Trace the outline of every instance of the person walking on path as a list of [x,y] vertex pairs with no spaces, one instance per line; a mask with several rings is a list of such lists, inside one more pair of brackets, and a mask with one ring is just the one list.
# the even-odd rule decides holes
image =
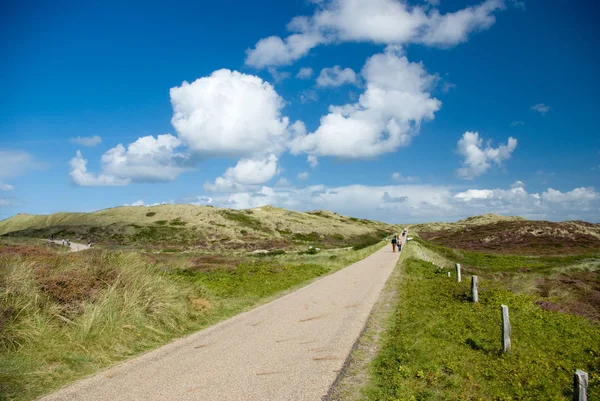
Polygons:
[[395,234],[391,241],[392,245],[393,252],[396,252],[397,237]]

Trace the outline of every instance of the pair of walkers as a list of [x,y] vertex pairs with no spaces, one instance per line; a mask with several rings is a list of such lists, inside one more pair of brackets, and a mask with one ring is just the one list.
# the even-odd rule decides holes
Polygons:
[[396,252],[396,248],[398,248],[398,252],[402,251],[401,250],[401,246],[402,246],[400,238],[396,235],[395,234],[391,241],[392,245],[393,252]]

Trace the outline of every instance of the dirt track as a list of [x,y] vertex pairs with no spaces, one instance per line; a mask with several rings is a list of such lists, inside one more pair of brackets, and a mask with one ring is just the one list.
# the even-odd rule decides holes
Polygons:
[[389,245],[367,258],[281,298],[109,369],[42,399],[47,400],[135,400],[284,401],[319,400],[325,396],[341,370],[399,256],[399,252],[393,253]]

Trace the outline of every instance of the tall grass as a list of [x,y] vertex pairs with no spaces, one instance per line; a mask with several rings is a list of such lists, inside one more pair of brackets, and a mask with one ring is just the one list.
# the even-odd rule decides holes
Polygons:
[[189,268],[194,254],[156,255],[154,261],[142,254],[93,250],[75,254],[63,254],[35,247],[0,247],[0,400],[28,400],[109,365],[163,344],[173,339],[215,323],[300,286],[315,278],[334,271],[363,258],[381,247],[382,243],[358,251],[324,252],[314,255],[282,254],[259,258],[243,259],[205,270]]
[[168,279],[136,254],[93,252],[76,255],[56,255],[44,257],[0,256],[0,319],[0,399],[27,399],[37,394],[43,389],[50,389],[62,382],[89,373],[100,367],[184,333],[191,327],[190,321],[198,312],[190,308],[190,300],[194,298],[193,288]]

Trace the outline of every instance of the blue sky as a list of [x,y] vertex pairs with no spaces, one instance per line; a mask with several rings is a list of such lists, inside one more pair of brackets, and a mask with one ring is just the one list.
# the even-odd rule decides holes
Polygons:
[[89,211],[126,204],[193,203],[245,209],[268,204],[299,210],[322,209],[392,222],[451,220],[486,212],[553,220],[581,219],[600,222],[600,136],[596,120],[600,82],[596,73],[600,36],[593,17],[599,11],[595,2],[524,0],[406,1],[402,0],[270,1],[225,1],[215,2],[32,2],[5,2],[0,6],[2,106],[0,110],[0,219],[19,213],[52,213],[62,211]]

